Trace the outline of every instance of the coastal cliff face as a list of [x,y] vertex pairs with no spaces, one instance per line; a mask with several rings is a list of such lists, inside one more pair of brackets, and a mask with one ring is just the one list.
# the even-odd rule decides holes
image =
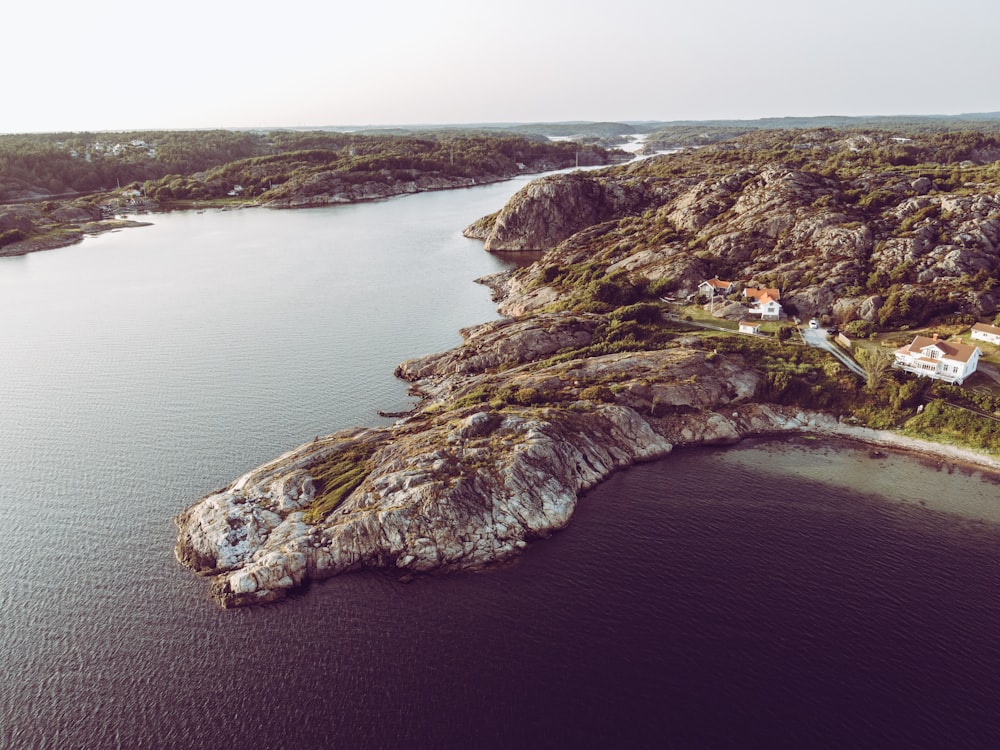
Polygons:
[[538,179],[521,189],[496,216],[492,225],[481,233],[475,224],[466,230],[467,235],[484,239],[486,251],[547,251],[579,230],[611,219],[639,212],[658,202],[659,194],[655,185],[646,181],[606,180],[595,178],[585,173],[571,173]]

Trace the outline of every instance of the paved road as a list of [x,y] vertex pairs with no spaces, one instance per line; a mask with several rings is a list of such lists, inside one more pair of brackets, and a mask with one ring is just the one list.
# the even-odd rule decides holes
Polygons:
[[866,379],[866,374],[864,369],[861,365],[848,355],[839,347],[830,340],[825,329],[811,329],[807,327],[800,328],[803,339],[807,345],[814,347],[823,349],[828,351],[852,371]]
[[981,373],[1000,385],[1000,372],[993,365],[981,362],[978,365],[977,371]]

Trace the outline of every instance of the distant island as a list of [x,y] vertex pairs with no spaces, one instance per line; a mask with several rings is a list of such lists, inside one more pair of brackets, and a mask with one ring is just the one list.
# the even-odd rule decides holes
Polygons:
[[[978,127],[963,121],[945,126],[718,130],[699,125],[706,138],[689,147],[661,131],[644,137],[679,151],[605,169],[544,177],[525,186],[505,207],[465,229],[489,250],[545,252],[532,266],[481,280],[493,289],[503,319],[465,329],[460,347],[400,364],[397,372],[422,399],[412,413],[388,427],[351,429],[304,444],[201,499],[178,516],[177,558],[212,581],[212,594],[224,607],[271,601],[310,580],[371,567],[396,570],[403,578],[434,571],[478,569],[512,557],[532,541],[568,524],[580,493],[619,469],[691,445],[735,443],[746,436],[806,432],[868,441],[930,452],[943,459],[1000,470],[1000,345],[972,339],[971,332],[1000,326],[1000,138],[994,121]],[[958,385],[893,367],[911,342],[928,340],[976,351],[979,368]],[[836,328],[840,358],[803,342],[813,327]]]

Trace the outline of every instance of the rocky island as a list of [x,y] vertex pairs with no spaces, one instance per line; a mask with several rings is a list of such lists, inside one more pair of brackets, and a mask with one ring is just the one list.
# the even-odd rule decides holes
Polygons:
[[[598,172],[544,178],[527,186],[500,211],[465,230],[492,250],[544,250],[543,259],[523,269],[482,280],[493,288],[503,319],[462,330],[463,344],[450,351],[405,362],[396,371],[421,399],[413,413],[390,426],[342,431],[300,446],[202,498],[178,516],[177,559],[210,579],[213,598],[226,607],[276,600],[305,582],[365,568],[393,569],[405,577],[427,572],[479,569],[511,558],[531,542],[566,526],[581,494],[615,471],[692,445],[733,443],[747,436],[806,431],[885,443],[907,432],[906,445],[942,452],[955,449],[912,439],[912,435],[971,437],[984,452],[962,457],[998,469],[1000,398],[887,373],[871,354],[867,382],[825,353],[776,337],[745,336],[697,328],[663,300],[696,299],[699,281],[723,275],[782,289],[783,299],[802,316],[819,316],[857,331],[935,325],[960,326],[995,315],[1000,245],[1000,186],[996,144],[989,138],[844,133],[823,129],[738,136],[718,144]],[[951,399],[969,413],[956,418],[936,404]]]

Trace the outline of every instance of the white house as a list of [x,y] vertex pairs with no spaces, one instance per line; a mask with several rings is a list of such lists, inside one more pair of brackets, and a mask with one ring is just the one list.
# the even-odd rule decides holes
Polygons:
[[977,323],[972,326],[971,338],[975,340],[981,340],[993,344],[1000,345],[1000,327],[981,323]]
[[747,320],[739,320],[739,332],[749,334],[758,334],[762,323]]
[[717,276],[714,279],[701,282],[698,286],[698,290],[700,294],[710,297],[720,294],[725,295],[731,294],[735,289],[735,282],[719,280]]
[[750,305],[749,314],[760,315],[762,320],[779,320],[782,310],[779,300],[781,295],[777,288],[754,288],[748,287],[744,289],[743,296],[751,301]]
[[957,343],[941,341],[936,334],[932,337],[916,336],[911,343],[896,350],[894,366],[905,371],[959,385],[970,375],[976,371],[981,351],[978,347]]

